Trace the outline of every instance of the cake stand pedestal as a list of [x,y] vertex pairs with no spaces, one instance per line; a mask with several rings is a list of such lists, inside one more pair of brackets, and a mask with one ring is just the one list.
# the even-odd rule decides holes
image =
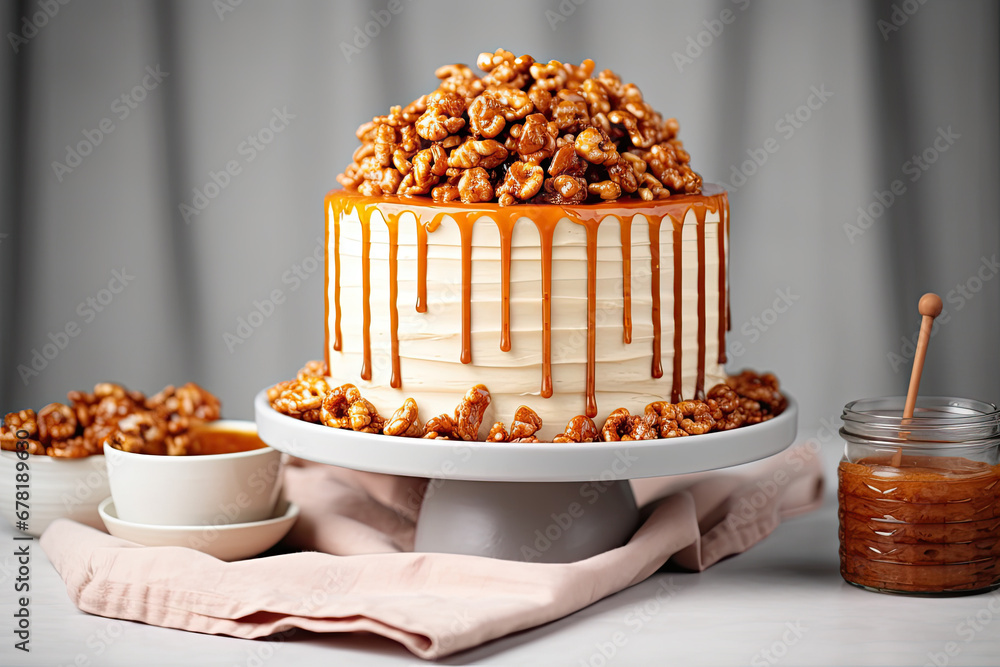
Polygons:
[[796,439],[797,405],[791,398],[785,412],[770,421],[738,429],[690,437],[646,441],[583,443],[494,443],[415,439],[353,432],[300,421],[271,409],[264,389],[254,399],[259,437],[271,447],[302,459],[364,471],[429,478],[416,529],[415,551],[456,553],[535,562],[573,562],[624,544],[638,526],[639,516],[628,479],[684,474],[734,466],[780,453]]

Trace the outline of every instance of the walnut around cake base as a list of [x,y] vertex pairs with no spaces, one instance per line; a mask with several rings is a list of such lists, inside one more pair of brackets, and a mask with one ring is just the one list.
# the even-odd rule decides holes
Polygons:
[[[584,414],[573,417],[551,441],[569,443],[627,441],[682,437],[729,430],[766,421],[780,414],[788,404],[774,374],[744,371],[711,388],[704,398],[677,402],[658,401],[646,405],[642,412],[633,414],[625,406],[614,410],[600,426]],[[294,418],[331,427],[369,433],[419,438],[477,441],[490,400],[489,390],[482,384],[475,385],[462,397],[452,414],[441,414],[421,422],[417,403],[411,398],[388,417],[383,417],[353,384],[330,386],[327,366],[322,361],[311,361],[292,379],[268,388],[268,402],[277,411]],[[543,423],[537,412],[528,406],[519,406],[508,427],[504,422],[494,422],[483,442],[540,442],[536,435]]]

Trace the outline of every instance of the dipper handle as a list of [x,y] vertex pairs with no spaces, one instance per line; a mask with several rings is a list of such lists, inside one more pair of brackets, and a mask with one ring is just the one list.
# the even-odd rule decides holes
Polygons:
[[903,420],[912,418],[919,389],[923,368],[934,320],[943,311],[943,302],[937,294],[927,293],[920,298],[918,305],[918,310],[922,317],[921,325],[919,333],[903,415]]

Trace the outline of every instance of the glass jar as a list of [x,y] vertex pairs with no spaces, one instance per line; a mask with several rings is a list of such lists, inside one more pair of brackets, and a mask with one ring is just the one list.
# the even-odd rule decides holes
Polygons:
[[856,400],[845,405],[840,433],[845,442],[845,453],[838,470],[839,529],[841,574],[848,583],[877,592],[940,596],[985,592],[1000,587],[1000,413],[995,405],[968,399],[944,397],[919,397],[913,419],[902,419],[905,396]]

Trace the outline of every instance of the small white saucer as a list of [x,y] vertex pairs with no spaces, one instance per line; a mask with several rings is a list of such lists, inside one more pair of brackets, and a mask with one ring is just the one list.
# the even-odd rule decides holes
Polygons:
[[99,514],[111,535],[146,546],[179,546],[192,548],[225,561],[241,560],[258,554],[277,544],[291,529],[299,515],[299,507],[293,503],[282,500],[276,509],[274,517],[262,521],[216,526],[165,526],[133,523],[124,521],[118,518],[112,498],[108,496],[98,507]]

